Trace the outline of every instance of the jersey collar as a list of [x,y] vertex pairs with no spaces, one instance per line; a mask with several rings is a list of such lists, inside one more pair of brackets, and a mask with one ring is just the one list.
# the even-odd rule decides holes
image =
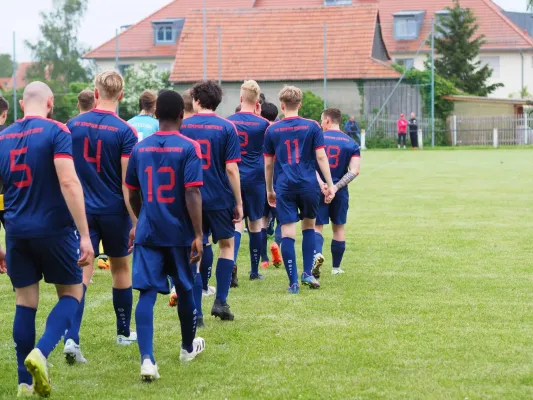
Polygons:
[[116,116],[116,113],[112,111],[103,110],[96,108],[92,109],[94,110],[90,110],[92,111],[100,113],[108,114]]
[[155,135],[163,136],[180,135],[180,132],[178,131],[158,131],[153,134]]

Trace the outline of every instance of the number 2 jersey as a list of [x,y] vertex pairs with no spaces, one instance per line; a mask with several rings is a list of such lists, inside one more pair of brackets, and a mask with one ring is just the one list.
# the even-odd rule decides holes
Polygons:
[[73,220],[62,195],[54,163],[55,158],[72,158],[72,148],[71,135],[65,125],[55,121],[38,117],[28,117],[14,123],[0,133],[0,175],[3,181],[6,233],[9,237],[20,238],[33,238],[60,235],[74,228]]
[[72,143],[74,160],[77,172],[83,187],[87,214],[102,215],[120,214],[127,215],[122,189],[122,175],[121,158],[129,158],[133,148],[138,142],[137,135],[133,127],[121,119],[113,112],[95,109],[89,112],[81,114],[69,121],[67,125],[72,133]]
[[140,190],[142,195],[142,205],[136,230],[135,244],[161,247],[190,246],[194,237],[194,232],[191,220],[186,208],[185,195],[186,188],[203,186],[201,155],[199,145],[177,132],[156,132],[139,143],[134,149],[129,162],[126,177],[126,185],[133,190]]
[[319,187],[316,175],[316,150],[325,147],[322,130],[316,121],[306,119],[299,117],[289,117],[273,124],[267,129],[265,138],[264,153],[265,157],[275,157],[275,162],[279,173],[275,182],[275,189],[278,194],[300,194],[319,191]]
[[181,127],[181,133],[191,139],[195,140],[200,145],[201,151],[204,184],[202,190],[203,209],[207,211],[223,210],[233,208],[235,204],[235,199],[226,172],[226,164],[241,162],[240,143],[235,125],[231,122],[214,114],[209,114],[197,114],[184,120]]

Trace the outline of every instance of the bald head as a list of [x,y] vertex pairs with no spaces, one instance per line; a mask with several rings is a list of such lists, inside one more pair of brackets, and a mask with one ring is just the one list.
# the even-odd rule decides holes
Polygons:
[[39,81],[35,81],[27,85],[24,90],[23,99],[20,103],[22,109],[26,115],[31,115],[47,117],[50,115],[53,108],[53,94],[49,86],[44,83]]

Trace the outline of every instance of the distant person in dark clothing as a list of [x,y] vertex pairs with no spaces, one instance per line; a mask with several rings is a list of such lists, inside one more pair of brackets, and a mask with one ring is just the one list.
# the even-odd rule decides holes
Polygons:
[[416,114],[412,111],[411,116],[411,117],[409,121],[409,131],[411,144],[413,149],[419,148],[418,147],[418,122],[416,118]]
[[1,131],[6,128],[5,127],[4,125],[7,119],[7,116],[9,108],[9,104],[6,99],[1,96],[0,97],[0,131]]
[[403,112],[400,116],[400,118],[397,122],[398,134],[398,149],[400,149],[402,144],[404,149],[406,148],[406,141],[408,122],[405,118]]
[[356,140],[359,145],[360,145],[360,131],[357,123],[355,120],[355,116],[350,116],[349,120],[345,123],[344,130],[345,128],[345,133]]

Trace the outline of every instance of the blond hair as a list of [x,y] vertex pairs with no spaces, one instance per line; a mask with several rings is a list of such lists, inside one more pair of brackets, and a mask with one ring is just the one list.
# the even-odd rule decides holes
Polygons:
[[108,71],[100,73],[96,76],[95,81],[95,86],[99,91],[101,96],[103,100],[117,101],[122,93],[124,88],[124,81],[122,77],[118,72],[114,71]]
[[193,100],[191,92],[191,89],[187,89],[182,95],[182,96],[184,103],[184,111],[189,114],[194,113],[193,104]]
[[285,104],[285,106],[291,110],[298,108],[302,101],[303,95],[301,89],[294,86],[284,86],[279,94],[279,99],[281,103]]
[[241,86],[241,95],[244,101],[245,102],[251,104],[256,104],[260,98],[261,90],[258,84],[255,80],[246,80]]

